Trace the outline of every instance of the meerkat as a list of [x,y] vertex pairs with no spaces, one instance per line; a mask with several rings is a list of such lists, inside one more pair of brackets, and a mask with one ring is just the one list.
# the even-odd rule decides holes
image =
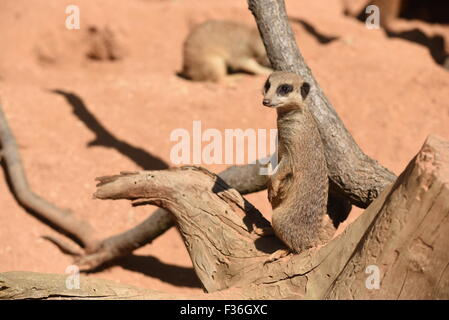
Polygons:
[[257,29],[249,27],[245,25],[230,21],[223,21],[211,20],[203,23],[193,29],[184,43],[183,54],[183,68],[182,75],[195,81],[208,81],[219,82],[224,80],[229,70],[234,71],[243,71],[255,74],[261,74],[268,75],[273,71],[269,68],[270,64],[266,54],[264,46]]
[[268,197],[273,209],[272,220],[272,227],[275,234],[280,239],[294,252],[300,252],[316,245],[321,231],[322,222],[326,212],[328,193],[328,173],[323,144],[314,118],[305,103],[311,86],[298,75],[292,73],[275,71],[266,80],[263,90],[263,105],[267,107],[276,108],[277,112],[278,142],[278,165],[276,171],[270,178],[268,184]]

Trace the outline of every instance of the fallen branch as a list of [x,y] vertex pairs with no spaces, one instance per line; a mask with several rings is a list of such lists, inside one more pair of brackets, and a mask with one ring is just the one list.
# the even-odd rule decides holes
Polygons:
[[[95,250],[85,254],[76,259],[75,263],[79,265],[82,270],[94,270],[99,267],[117,259],[126,256],[136,249],[141,247],[151,242],[166,231],[175,225],[170,213],[163,209],[159,208],[140,224],[133,228],[120,234],[102,240],[97,246]],[[229,185],[243,195],[265,189],[268,176],[259,174],[260,166],[259,162],[256,164],[230,167],[217,175]],[[340,222],[344,221],[351,210],[351,206],[349,202],[338,195],[330,192],[328,204],[328,213],[336,228]]]
[[[100,199],[130,199],[135,205],[154,204],[172,212],[190,255],[195,271],[207,292],[236,288],[244,298],[351,298],[356,299],[374,296],[378,298],[448,298],[449,274],[446,269],[449,259],[445,245],[449,239],[449,142],[431,136],[394,185],[386,189],[380,197],[374,201],[364,214],[346,229],[344,233],[323,247],[313,249],[269,263],[265,263],[271,254],[284,246],[276,237],[265,235],[270,225],[258,211],[235,190],[231,188],[219,177],[201,168],[189,167],[158,171],[147,171],[99,178],[98,189],[94,196]],[[366,266],[377,264],[383,274],[381,289],[374,293],[366,285]]]
[[82,300],[129,299],[194,299],[194,297],[178,295],[173,295],[152,290],[118,284],[112,281],[81,276],[79,280],[79,287],[78,289],[72,279],[68,279],[70,275],[52,274],[46,274],[31,272],[5,272],[0,274],[0,299],[8,299],[12,300],[21,299],[58,299]]
[[100,241],[94,251],[87,252],[83,255],[75,259],[75,263],[84,271],[94,270],[99,267],[125,256],[131,253],[135,250],[151,242],[170,228],[175,225],[175,224],[171,216],[166,210],[158,208],[155,212],[141,223],[131,229],[124,232]]
[[0,139],[4,166],[6,174],[9,179],[14,194],[18,202],[48,224],[67,236],[87,251],[93,249],[97,242],[92,229],[88,223],[79,220],[68,210],[61,209],[48,202],[33,192],[28,183],[18,150],[17,144],[8,124],[1,103],[0,105]]
[[[120,234],[104,239],[97,245],[96,249],[76,259],[75,263],[79,265],[82,270],[93,270],[105,264],[127,255],[136,249],[150,243],[159,236],[175,225],[170,213],[163,209],[159,208],[140,224],[133,228]],[[259,161],[257,164],[248,166],[233,166],[223,171],[219,176],[240,193],[245,194],[265,189],[268,176],[259,174],[260,166]]]

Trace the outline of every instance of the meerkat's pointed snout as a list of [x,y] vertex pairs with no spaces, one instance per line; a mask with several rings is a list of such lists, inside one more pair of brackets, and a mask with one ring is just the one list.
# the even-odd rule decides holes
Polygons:
[[262,104],[267,107],[272,107],[271,102],[271,100],[269,99],[263,99],[263,100]]

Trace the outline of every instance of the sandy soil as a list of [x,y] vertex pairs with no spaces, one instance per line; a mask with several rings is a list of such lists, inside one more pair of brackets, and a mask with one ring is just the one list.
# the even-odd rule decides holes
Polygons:
[[[232,19],[252,24],[253,19],[244,0],[211,1],[207,0],[77,0],[81,13],[81,30],[65,29],[65,8],[74,1],[52,0],[1,0],[0,7],[0,95],[8,119],[17,139],[31,186],[39,194],[60,207],[72,209],[78,217],[88,220],[103,238],[128,229],[145,219],[155,208],[131,208],[126,201],[92,201],[96,177],[128,170],[159,168],[170,163],[170,133],[177,128],[191,129],[193,120],[201,120],[203,129],[275,128],[275,114],[261,106],[261,89],[264,77],[244,75],[232,86],[190,82],[176,76],[182,65],[182,43],[192,26],[209,18]],[[398,174],[417,152],[429,133],[449,138],[449,72],[436,64],[425,46],[399,38],[388,38],[383,31],[369,30],[361,23],[344,15],[340,0],[287,0],[288,14],[313,27],[323,37],[319,38],[306,30],[303,23],[293,22],[300,48],[314,74],[345,124],[365,152]],[[0,271],[23,270],[40,272],[63,273],[72,260],[41,236],[58,234],[17,205],[1,172],[0,180]],[[172,229],[152,243],[107,269],[92,275],[123,283],[170,292],[190,293],[202,291],[192,268],[188,254],[177,231]],[[99,34],[107,28],[114,37],[113,44],[117,60],[93,60],[88,57]],[[434,26],[414,21],[401,21],[402,29],[422,28],[429,35],[436,31],[448,34],[448,26]],[[260,210],[270,216],[270,207],[264,192],[247,196]],[[84,102],[76,107],[69,104],[63,93],[73,93]],[[205,166],[215,172],[222,170],[224,165]],[[97,144],[90,144],[98,134],[101,138]],[[336,36],[335,41],[322,41]]]

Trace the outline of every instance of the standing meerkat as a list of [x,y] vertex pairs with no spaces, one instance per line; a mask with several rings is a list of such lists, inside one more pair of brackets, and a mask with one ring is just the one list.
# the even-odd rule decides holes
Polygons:
[[255,74],[268,74],[273,71],[268,68],[270,64],[266,54],[264,46],[257,29],[249,27],[245,25],[230,21],[222,21],[212,20],[201,24],[193,29],[185,41],[183,51],[183,70],[181,73],[188,78],[197,81],[211,81],[218,82],[223,80],[227,74],[228,70],[235,71],[243,71]]
[[273,209],[272,226],[275,234],[291,249],[295,252],[300,252],[317,244],[323,220],[326,210],[328,195],[328,177],[326,161],[322,142],[316,123],[305,102],[311,86],[296,74],[284,72],[273,72],[266,81],[263,90],[264,96],[263,105],[277,109],[278,143],[278,164],[276,172],[271,176],[268,185],[268,197]]

